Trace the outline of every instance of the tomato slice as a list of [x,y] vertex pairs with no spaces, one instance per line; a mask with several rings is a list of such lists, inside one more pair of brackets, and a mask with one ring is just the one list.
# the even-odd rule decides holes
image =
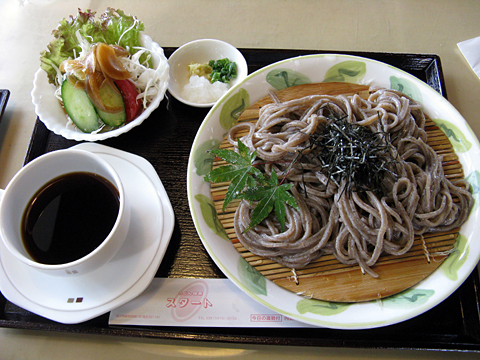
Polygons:
[[126,79],[127,80],[115,80],[115,83],[120,91],[123,98],[125,107],[126,115],[126,124],[134,119],[141,113],[142,109],[142,103],[140,99],[136,99],[139,93],[134,84],[130,80]]

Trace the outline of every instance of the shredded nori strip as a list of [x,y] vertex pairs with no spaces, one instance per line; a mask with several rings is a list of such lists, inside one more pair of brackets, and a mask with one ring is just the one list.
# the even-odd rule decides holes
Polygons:
[[321,165],[319,170],[327,177],[328,181],[332,181],[338,186],[346,179],[346,184],[343,190],[348,194],[352,192],[359,192],[372,191],[379,193],[386,191],[382,186],[386,171],[396,177],[394,169],[395,160],[389,135],[384,131],[374,132],[365,126],[349,123],[344,116],[342,117],[331,113],[331,117],[318,136],[310,139],[310,143],[305,149],[314,150],[307,154],[301,152],[294,162],[303,157],[302,161],[315,158],[319,160]]

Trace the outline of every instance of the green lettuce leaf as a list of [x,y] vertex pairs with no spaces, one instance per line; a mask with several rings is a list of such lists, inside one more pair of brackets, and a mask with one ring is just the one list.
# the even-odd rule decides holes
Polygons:
[[52,33],[54,39],[47,45],[47,49],[40,54],[40,67],[47,72],[49,82],[55,84],[55,79],[57,74],[57,70],[62,62],[70,58],[74,59],[79,56],[82,48],[76,35],[76,31],[91,44],[99,42],[103,42],[107,44],[116,44],[128,49],[132,55],[138,50],[132,48],[140,46],[139,32],[144,30],[144,25],[133,16],[127,15],[121,10],[116,10],[109,8],[101,15],[100,20],[95,18],[95,12],[88,10],[84,12],[79,9],[77,15],[62,20],[57,28]]
[[120,9],[115,10],[109,7],[101,16],[102,23],[101,24],[102,31],[104,35],[105,43],[110,44],[115,44],[129,50],[133,54],[137,51],[132,48],[141,46],[140,43],[140,32],[144,30],[144,24],[133,16],[127,15]]

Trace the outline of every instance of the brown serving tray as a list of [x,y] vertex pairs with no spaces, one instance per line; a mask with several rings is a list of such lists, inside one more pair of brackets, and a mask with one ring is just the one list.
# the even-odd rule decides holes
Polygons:
[[[0,294],[0,327],[88,334],[99,334],[131,337],[196,340],[237,343],[332,347],[446,350],[480,352],[480,334],[479,275],[475,270],[459,289],[443,302],[429,311],[408,321],[379,329],[361,330],[336,330],[321,328],[303,328],[297,329],[269,328],[155,327],[114,326],[108,324],[109,315],[105,314],[81,324],[67,325],[50,321],[12,304]],[[102,141],[102,144],[133,153],[145,158],[154,166],[170,198],[176,217],[174,232],[162,263],[155,276],[177,278],[225,278],[223,274],[210,258],[197,234],[189,211],[186,187],[186,173],[190,149],[198,128],[209,110],[189,107],[177,101],[167,93],[167,97],[142,125],[119,137]],[[418,77],[446,97],[446,93],[440,59],[435,55],[347,52],[341,53],[366,57],[393,65]],[[25,159],[26,163],[44,153],[73,146],[79,142],[67,140],[52,133],[37,119]],[[303,50],[240,49],[246,58],[250,72],[277,61],[296,56],[319,53],[329,53],[331,51]],[[164,48],[167,58],[176,48]]]

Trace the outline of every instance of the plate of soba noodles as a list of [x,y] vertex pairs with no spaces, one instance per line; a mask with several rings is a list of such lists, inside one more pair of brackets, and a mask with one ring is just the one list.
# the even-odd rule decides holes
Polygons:
[[188,165],[187,184],[190,210],[200,239],[215,263],[230,280],[253,299],[284,316],[307,324],[336,329],[369,329],[395,324],[425,313],[451,295],[475,269],[480,259],[480,242],[474,240],[480,234],[478,196],[480,177],[480,146],[474,133],[458,111],[440,94],[421,80],[395,67],[363,57],[335,54],[318,54],[287,59],[262,68],[231,88],[213,107],[202,123],[192,146]]

